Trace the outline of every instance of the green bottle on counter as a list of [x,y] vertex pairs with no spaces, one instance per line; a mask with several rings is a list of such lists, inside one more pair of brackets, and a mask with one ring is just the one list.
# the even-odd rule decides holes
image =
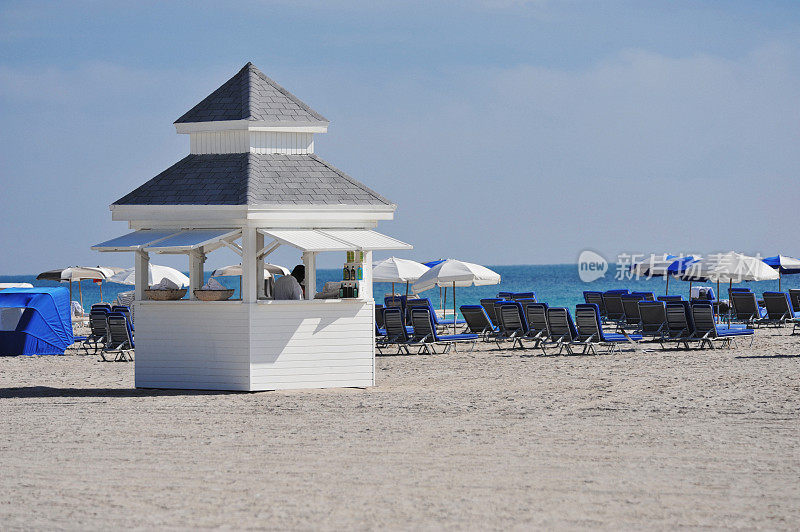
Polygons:
[[358,286],[357,283],[353,288],[353,298],[357,298],[359,297],[359,293]]
[[348,280],[350,279],[350,273],[348,267],[345,265],[343,269],[343,280],[347,281]]

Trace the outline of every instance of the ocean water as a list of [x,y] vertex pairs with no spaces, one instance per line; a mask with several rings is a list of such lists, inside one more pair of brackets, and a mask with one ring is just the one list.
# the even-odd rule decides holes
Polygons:
[[[538,300],[553,306],[564,306],[573,309],[575,304],[583,302],[582,291],[587,290],[603,290],[622,288],[639,291],[653,291],[657,296],[665,293],[665,278],[641,279],[615,279],[616,269],[612,264],[605,278],[589,283],[581,282],[576,264],[562,265],[520,265],[488,266],[502,276],[502,284],[489,286],[456,288],[456,304],[478,304],[480,299],[494,297],[499,291],[518,292],[535,291]],[[81,285],[84,307],[88,309],[91,305],[100,301],[100,286],[90,281],[83,281]],[[69,286],[51,281],[37,281],[34,275],[0,276],[0,282],[27,282],[37,286]],[[341,269],[320,269],[317,273],[317,290],[321,290],[326,281],[337,281],[341,279]],[[103,282],[102,289],[104,301],[112,301],[120,291],[133,290],[132,286]],[[777,280],[753,283],[741,283],[733,286],[746,286],[758,294],[779,289]],[[689,283],[670,279],[669,294],[680,294],[688,298]],[[391,292],[391,283],[374,283],[375,302],[381,302],[384,295]],[[782,291],[792,288],[800,288],[800,275],[786,275],[782,281]],[[441,306],[439,288],[434,288],[421,294],[422,297],[429,297],[436,308]],[[217,278],[223,285],[236,290],[234,297],[238,297],[238,277],[222,277]],[[452,288],[447,292],[446,307],[452,309]],[[77,283],[73,283],[73,300],[79,300],[79,293]],[[395,284],[396,293],[405,293],[405,284]],[[727,297],[727,286],[720,285],[721,297]],[[713,286],[716,291],[716,285],[704,284],[704,286]],[[211,272],[206,272],[207,279]]]

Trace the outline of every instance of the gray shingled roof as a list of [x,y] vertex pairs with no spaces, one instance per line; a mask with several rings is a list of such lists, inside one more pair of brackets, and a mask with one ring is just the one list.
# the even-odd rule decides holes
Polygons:
[[295,155],[273,154],[236,153],[228,154],[189,155],[130,193],[116,201],[113,205],[355,205],[359,206],[376,205],[393,205],[390,201],[319,158],[314,154]]
[[327,125],[328,121],[287,90],[269,78],[251,63],[248,62],[239,72],[186,113],[174,123],[200,122],[234,120],[248,120],[269,122],[277,125],[286,124],[292,125],[301,124]]

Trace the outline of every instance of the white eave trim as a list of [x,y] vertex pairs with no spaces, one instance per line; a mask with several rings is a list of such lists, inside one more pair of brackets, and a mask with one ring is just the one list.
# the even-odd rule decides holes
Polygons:
[[307,133],[326,133],[328,129],[328,123],[312,122],[308,123],[296,122],[285,122],[287,123],[246,120],[230,120],[228,121],[215,121],[188,123],[178,123],[174,124],[178,134],[185,134],[210,131],[239,130],[258,131],[284,132]]

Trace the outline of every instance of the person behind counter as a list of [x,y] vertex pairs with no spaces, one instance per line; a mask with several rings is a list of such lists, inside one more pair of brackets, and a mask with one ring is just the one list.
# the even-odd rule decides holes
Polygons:
[[300,284],[304,281],[305,275],[305,266],[301,264],[295,266],[290,275],[285,275],[281,277],[275,282],[274,289],[274,300],[303,300],[303,290]]

